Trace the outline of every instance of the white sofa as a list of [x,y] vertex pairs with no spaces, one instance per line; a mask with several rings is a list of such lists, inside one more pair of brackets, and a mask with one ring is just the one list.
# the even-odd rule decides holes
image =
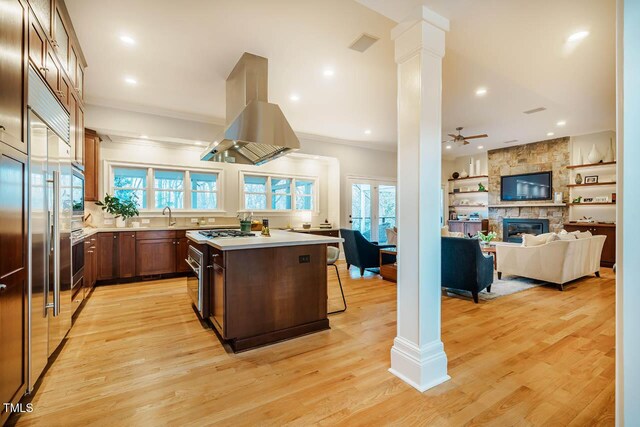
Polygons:
[[601,254],[606,237],[598,235],[586,238],[571,240],[557,240],[538,246],[525,247],[513,244],[496,244],[497,266],[498,277],[501,278],[502,274],[513,275],[530,278],[557,284],[560,290],[564,289],[563,285],[568,282],[592,274],[599,276]]

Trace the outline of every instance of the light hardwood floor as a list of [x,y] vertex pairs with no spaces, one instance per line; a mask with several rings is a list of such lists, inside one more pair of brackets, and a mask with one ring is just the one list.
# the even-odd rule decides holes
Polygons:
[[[183,279],[97,287],[78,318],[61,353],[44,378],[32,402],[35,411],[10,421],[19,425],[275,425],[451,425],[577,425],[614,425],[614,274],[604,269],[602,278],[583,279],[560,292],[553,287],[540,287],[476,305],[466,300],[442,297],[443,337],[452,380],[421,394],[389,373],[389,353],[396,330],[395,285],[369,273],[362,279],[354,270],[350,278],[343,263],[340,268],[349,306],[347,312],[331,317],[331,330],[236,355],[226,352],[212,331],[202,326],[188,302]],[[340,301],[334,272],[330,269],[331,309],[335,309]]]

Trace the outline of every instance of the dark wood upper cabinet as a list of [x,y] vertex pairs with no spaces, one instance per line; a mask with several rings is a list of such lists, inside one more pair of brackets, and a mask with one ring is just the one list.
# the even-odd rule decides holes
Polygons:
[[144,240],[138,240],[136,247],[136,268],[137,276],[164,274],[174,273],[176,268],[176,238],[160,238],[162,239]]
[[119,274],[118,267],[118,250],[119,248],[118,233],[98,233],[97,268],[97,280],[112,280],[118,278]]
[[[98,180],[100,157],[99,149],[100,139],[97,133],[90,129],[84,129],[84,151],[83,156],[84,160],[85,190],[85,201],[96,201],[99,199],[98,184]],[[82,108],[79,108],[78,113],[78,126],[84,123],[84,112]]]
[[119,278],[128,278],[136,276],[136,233],[128,231],[126,232],[119,232]]
[[[6,144],[0,143],[0,210],[2,217],[0,224],[0,396],[0,402],[15,403],[23,396],[26,383],[26,331],[28,262],[27,257],[27,156]],[[0,406],[0,424],[4,423],[8,416],[4,408]]]
[[24,137],[25,127],[25,92],[26,50],[27,14],[22,2],[18,0],[0,0],[0,45],[2,49],[0,56],[0,141],[4,142],[25,153],[27,152],[26,138]]

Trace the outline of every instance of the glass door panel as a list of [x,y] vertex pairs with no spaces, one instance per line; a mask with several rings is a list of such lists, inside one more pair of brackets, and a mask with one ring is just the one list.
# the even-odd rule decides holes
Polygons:
[[351,188],[352,201],[351,204],[351,229],[360,231],[367,240],[371,240],[372,211],[371,194],[372,187],[370,184],[362,183],[352,183]]
[[387,243],[387,238],[386,229],[396,227],[396,185],[379,185],[378,188],[378,238],[378,242],[383,243]]
[[360,231],[365,238],[370,241],[375,241],[381,243],[387,243],[386,229],[396,227],[396,184],[371,180],[350,179],[349,184],[351,191],[351,202],[349,222],[352,229]]

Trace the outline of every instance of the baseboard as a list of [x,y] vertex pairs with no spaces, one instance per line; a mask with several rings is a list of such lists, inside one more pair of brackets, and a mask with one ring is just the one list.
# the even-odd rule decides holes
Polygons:
[[447,359],[442,342],[438,341],[419,347],[401,337],[396,337],[394,341],[394,345],[391,350],[391,366],[388,371],[419,391],[423,392],[449,380],[450,376],[447,373]]

